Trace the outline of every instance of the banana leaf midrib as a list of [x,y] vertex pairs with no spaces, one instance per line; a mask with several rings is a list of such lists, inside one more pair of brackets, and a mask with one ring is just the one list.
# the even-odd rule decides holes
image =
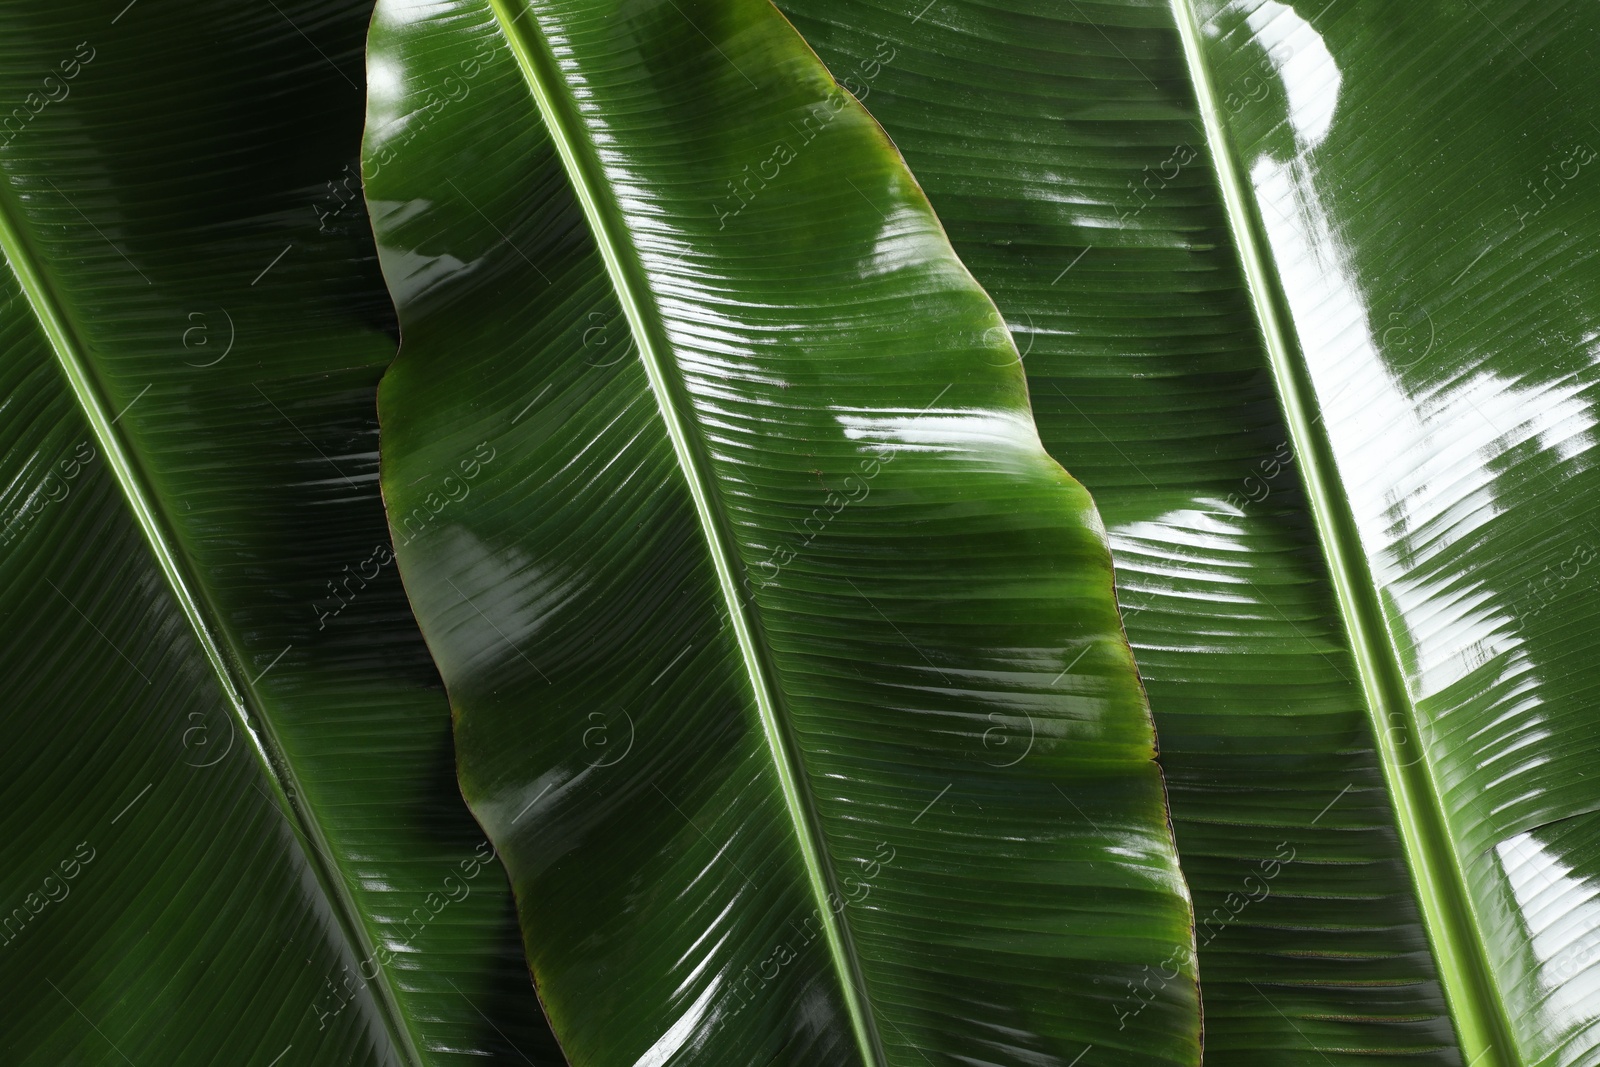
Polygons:
[[806,869],[806,888],[814,900],[864,1067],[879,1067],[887,1062],[867,1000],[861,970],[843,916],[828,903],[838,896],[818,818],[806,789],[797,752],[778,711],[783,699],[758,646],[757,623],[739,594],[738,567],[720,497],[694,436],[677,409],[684,402],[667,375],[666,344],[650,326],[651,290],[638,276],[638,255],[614,220],[618,214],[582,129],[581,119],[571,111],[549,55],[526,27],[527,0],[490,0],[490,7],[523,76],[580,205],[632,335],[674,453],[691,497],[747,676],[786,808]]
[[[1316,397],[1297,360],[1292,327],[1282,317],[1281,293],[1261,244],[1259,224],[1248,202],[1201,47],[1199,23],[1189,0],[1172,0],[1173,11],[1230,232],[1234,239],[1250,305],[1257,320],[1286,427],[1303,479],[1311,522],[1325,557],[1340,616],[1345,626],[1411,876],[1467,1063],[1517,1065],[1502,996],[1498,993],[1457,854],[1448,834],[1442,797],[1427,760],[1404,762],[1398,753],[1401,744],[1418,740],[1418,718],[1411,704],[1350,507],[1341,490],[1331,444],[1319,428]],[[1402,723],[1404,740],[1395,739],[1396,722]]]
[[[85,344],[70,323],[65,307],[28,240],[9,189],[0,190],[0,249],[64,376],[78,406],[105,455],[119,489],[213,673],[230,710],[247,737],[271,792],[271,799],[293,829],[322,892],[332,902],[339,929],[358,960],[377,959],[376,947],[367,935],[355,902],[334,862],[320,825],[308,812],[293,767],[285,757],[256,690],[242,669],[243,661],[200,584],[195,581],[157,495],[151,492],[137,461],[125,445],[105,404],[102,384],[84,354]],[[401,1011],[387,967],[380,965],[372,982],[390,1039],[411,1067],[422,1067],[422,1055]]]
[[740,595],[736,574],[741,568],[730,547],[731,537],[714,479],[706,472],[703,452],[678,410],[684,402],[669,378],[663,353],[668,347],[651,326],[649,286],[636,276],[641,267],[637,254],[615,223],[616,210],[577,115],[563,104],[570,104],[541,41],[530,39],[525,19],[530,10],[525,0],[490,0],[490,7],[523,76],[579,203],[630,329],[676,459],[687,485],[757,706],[761,727],[808,876],[808,892],[814,900],[864,1067],[879,1067],[887,1061],[864,990],[864,981],[843,916],[828,903],[838,893],[817,817],[803,781],[799,756],[779,711],[783,698],[759,649],[757,620]]

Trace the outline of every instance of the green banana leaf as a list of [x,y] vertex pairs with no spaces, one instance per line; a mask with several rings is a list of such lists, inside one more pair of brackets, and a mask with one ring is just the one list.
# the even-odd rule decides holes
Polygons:
[[394,351],[393,327],[358,189],[361,50],[369,10],[361,3],[69,2],[0,9],[0,536],[0,705],[0,984],[0,1060],[9,1065],[430,1064],[558,1062],[521,963],[508,884],[455,788],[446,702],[395,575],[377,484],[375,386]]
[[1190,915],[1172,850],[1148,711],[1115,610],[1104,531],[1088,497],[1041,449],[1004,323],[961,265],[894,148],[765,0],[449,1],[426,6],[383,0],[370,37],[366,190],[404,341],[380,391],[384,493],[404,581],[453,702],[462,790],[511,871],[531,970],[556,1035],[573,1064],[1194,1064],[1199,1054]]
[[1570,3],[1383,4],[1365,0],[980,5],[972,0],[781,0],[803,34],[895,137],[976,278],[995,296],[1023,356],[1044,443],[1094,493],[1110,532],[1126,620],[1157,722],[1180,854],[1195,901],[1208,1061],[1218,1064],[1600,1064],[1600,786],[1594,574],[1597,222],[1595,7]]

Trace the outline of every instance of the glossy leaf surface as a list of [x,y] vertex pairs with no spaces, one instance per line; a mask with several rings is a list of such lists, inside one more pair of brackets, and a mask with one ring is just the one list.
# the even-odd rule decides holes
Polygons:
[[[1381,700],[1415,749],[1391,752],[1391,762],[1418,770],[1413,857],[1424,852],[1464,884],[1468,914],[1450,995],[1460,1022],[1480,951],[1488,964],[1477,1038],[1462,1051],[1491,1063],[1600,1064],[1600,966],[1594,835],[1600,824],[1599,740],[1590,693],[1600,675],[1592,650],[1599,620],[1579,578],[1591,555],[1584,530],[1594,507],[1596,265],[1588,235],[1600,230],[1600,201],[1577,180],[1594,174],[1600,137],[1581,102],[1600,86],[1588,47],[1600,19],[1587,5],[1503,3],[1401,21],[1373,3],[1350,3],[1309,21],[1281,4],[1199,13],[1216,27],[1206,64],[1225,85],[1244,63],[1273,63],[1284,93],[1260,112],[1242,110],[1229,135],[1250,200],[1260,258],[1270,259],[1288,317],[1281,331],[1298,349],[1327,450],[1316,466],[1337,474],[1323,525],[1361,567],[1360,629],[1394,675]],[[1441,74],[1446,56],[1472,55],[1469,71]],[[1401,70],[1415,86],[1403,112],[1395,107]],[[1400,226],[1418,237],[1396,243]]]
[[[380,3],[371,38],[367,195],[402,325],[402,353],[381,388],[385,496],[408,591],[453,699],[463,790],[511,869],[534,979],[573,1064],[1070,1064],[1091,1051],[1100,1063],[1195,1063],[1198,1037],[1186,895],[1174,864],[1148,714],[1111,599],[1110,559],[1092,503],[1041,449],[1003,322],[960,264],[893,148],[769,5],[747,0],[674,0],[670,3]],[[1118,1009],[1161,967],[1138,1033],[1119,1028]]]
[[1110,529],[1125,616],[1158,725],[1181,857],[1195,896],[1208,1061],[1218,1063],[1429,1062],[1600,1063],[1595,761],[1592,552],[1596,198],[1591,191],[1594,9],[1582,5],[1311,3],[1158,4],[784,1],[785,11],[895,137],[970,268],[996,299],[1025,357],[1034,409],[1047,447],[1093,491]]
[[376,474],[375,382],[394,354],[393,328],[359,194],[360,52],[368,14],[361,3],[115,3],[6,4],[0,20],[0,350],[0,612],[7,634],[0,656],[0,836],[7,842],[0,872],[0,1059],[7,1064],[290,1065],[524,1063],[517,1047],[557,1063],[523,972],[507,884],[454,787],[447,705],[391,563]]

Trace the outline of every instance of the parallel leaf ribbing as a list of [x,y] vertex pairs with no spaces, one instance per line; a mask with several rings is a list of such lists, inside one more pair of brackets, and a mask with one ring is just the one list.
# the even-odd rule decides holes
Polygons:
[[1312,391],[1299,364],[1292,329],[1281,319],[1279,291],[1261,243],[1246,187],[1239,174],[1203,49],[1196,17],[1189,0],[1171,0],[1208,145],[1251,303],[1255,310],[1312,515],[1347,631],[1415,885],[1467,1063],[1510,1067],[1519,1062],[1508,1034],[1502,995],[1497,991],[1462,871],[1446,829],[1444,809],[1428,760],[1408,760],[1404,754],[1422,749],[1421,733],[1377,599],[1377,588],[1360,543]]
[[[367,156],[382,169],[368,185],[384,268],[397,295],[404,343],[380,390],[386,500],[404,541],[399,566],[454,705],[462,791],[509,863],[531,968],[568,1055],[604,1067],[661,1062],[687,1048],[713,1062],[912,1067],[924,1058],[1003,1063],[1070,1062],[1092,1045],[1102,1065],[1193,1064],[1199,1031],[1187,899],[1172,853],[1147,707],[1115,614],[1104,531],[1085,492],[1039,446],[1014,348],[884,133],[769,4],[753,0],[508,4],[461,0],[427,8],[379,5]],[[498,457],[454,503],[428,484],[429,473],[485,444]],[[1150,991],[1138,1030],[1120,1028],[1106,989],[1143,981],[1166,962],[1170,978]],[[469,97],[428,110],[428,87],[478,65]]]
[[[260,713],[260,698],[240,667],[241,658],[192,575],[192,565],[177,546],[167,519],[109,412],[92,364],[85,358],[83,341],[30,246],[7,189],[0,188],[0,250],[5,256],[108,463],[137,524],[196,640],[215,673],[217,684],[252,748],[277,805],[306,844],[304,858],[332,903],[355,960],[377,960],[378,954],[343,876],[331,860],[329,845],[320,825],[301,801],[303,790],[289,761],[284,756],[268,719]],[[395,1048],[414,1067],[424,1062],[397,1001],[388,966],[376,967],[372,982]]]
[[693,502],[755,699],[788,814],[801,847],[814,907],[822,922],[865,1067],[879,1067],[884,1061],[880,1040],[864,995],[861,973],[842,915],[827,902],[838,897],[838,887],[825,859],[826,848],[801,777],[804,773],[780,716],[781,699],[757,643],[746,601],[739,588],[744,571],[727,545],[727,523],[715,484],[703,468],[703,460],[680,411],[682,391],[671,382],[656,314],[616,210],[570,102],[547,55],[529,5],[511,0],[491,0],[492,7],[568,174],[627,321]]

